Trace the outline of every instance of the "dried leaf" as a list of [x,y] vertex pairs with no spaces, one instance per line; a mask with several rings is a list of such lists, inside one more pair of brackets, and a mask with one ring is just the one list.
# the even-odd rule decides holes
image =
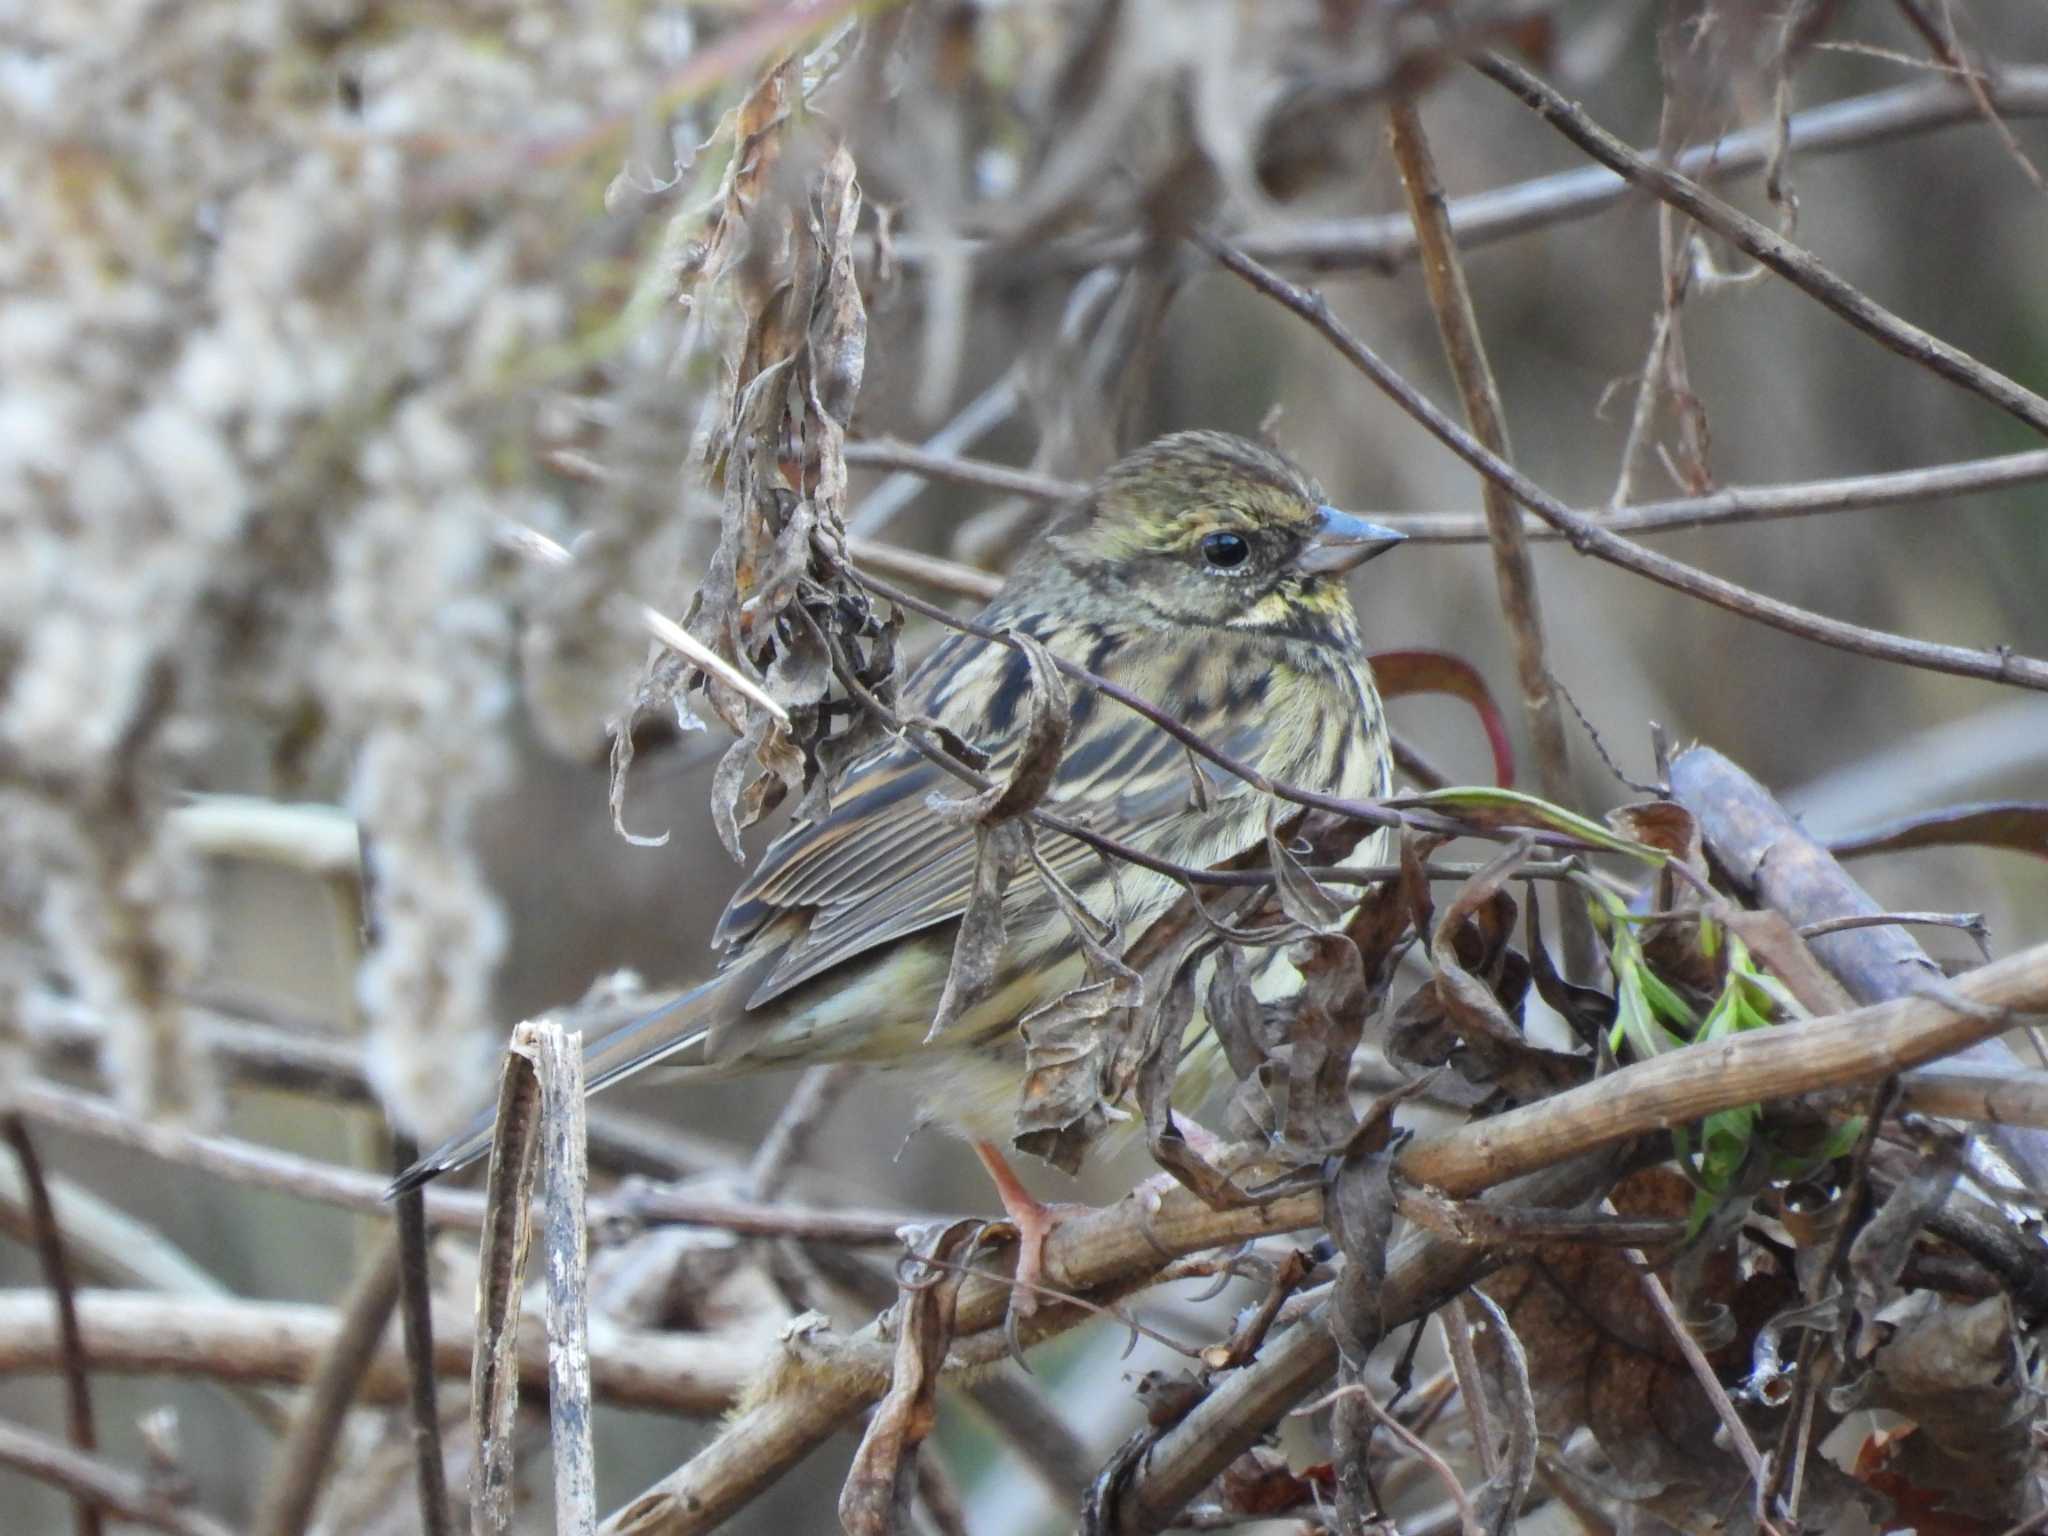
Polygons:
[[1469,663],[1451,653],[1429,650],[1401,650],[1375,653],[1368,657],[1379,693],[1386,700],[1418,694],[1444,694],[1463,700],[1474,710],[1485,733],[1494,764],[1497,787],[1512,787],[1516,772],[1511,738],[1503,715],[1481,673]]
[[1857,834],[1831,840],[1826,846],[1839,859],[1928,847],[1981,846],[2048,857],[2048,802],[2007,801],[1959,805],[1913,815]]
[[1005,944],[1004,894],[1031,844],[1031,825],[1017,819],[983,824],[976,828],[976,859],[970,901],[958,927],[946,982],[924,1042],[930,1045],[955,1025],[964,1014],[987,996],[995,980]]
[[[1531,848],[1526,840],[1519,840],[1466,882],[1438,920],[1429,945],[1435,988],[1445,1014],[1467,1050],[1459,1069],[1473,1081],[1494,1082],[1522,1103],[1585,1080],[1589,1064],[1580,1058],[1529,1045],[1495,990],[1507,991],[1517,1005],[1528,975],[1506,969],[1505,937],[1513,931],[1514,905],[1504,888]],[[1477,971],[1460,954],[1460,934],[1472,919],[1477,934],[1498,936],[1482,942]]]
[[1348,905],[1319,884],[1307,871],[1280,831],[1285,808],[1277,801],[1269,806],[1266,839],[1268,862],[1274,873],[1274,897],[1288,919],[1310,934],[1333,932],[1342,922]]
[[1926,1224],[1945,1205],[1967,1165],[1968,1134],[1914,1115],[1904,1122],[1920,1146],[1921,1157],[1855,1237],[1849,1249],[1848,1270],[1853,1283],[1857,1310],[1868,1322],[1892,1299],[1915,1243]]
[[[1739,1456],[1716,1442],[1721,1423],[1625,1256],[1614,1249],[1575,1243],[1541,1244],[1529,1259],[1483,1282],[1483,1289],[1503,1308],[1526,1355],[1538,1421],[1545,1434],[1566,1435],[1590,1428],[1630,1497],[1653,1511],[1711,1512],[1735,1530],[1754,1530],[1747,1516],[1753,1491]],[[1707,1269],[1713,1283],[1703,1294],[1738,1321],[1732,1341],[1709,1357],[1722,1370],[1748,1361],[1747,1347],[1760,1324],[1796,1297],[1791,1277],[1766,1266],[1740,1267],[1732,1245]],[[1692,1203],[1691,1186],[1668,1168],[1634,1174],[1615,1189],[1612,1202],[1624,1216],[1683,1220]],[[1499,1372],[1499,1337],[1482,1332],[1473,1340],[1483,1363]],[[1774,1425],[1759,1421],[1752,1431],[1767,1441]]]
[[899,1285],[896,1350],[889,1388],[871,1417],[838,1500],[838,1515],[848,1536],[892,1536],[911,1528],[910,1504],[915,1485],[916,1452],[936,1422],[936,1392],[952,1332],[958,1293],[967,1273],[963,1260],[981,1234],[982,1222],[960,1219],[938,1229],[905,1262]]
[[1315,937],[1295,947],[1290,956],[1303,980],[1291,1009],[1284,1128],[1289,1139],[1319,1152],[1345,1143],[1355,1125],[1348,1089],[1351,1060],[1377,999],[1367,985],[1356,945],[1340,933]]
[[1627,854],[1654,865],[1662,864],[1668,856],[1661,850],[1618,836],[1591,820],[1528,794],[1506,789],[1479,787],[1456,787],[1385,801],[1388,808],[1437,810],[1467,825],[1489,829],[1525,827],[1562,832],[1605,851]]

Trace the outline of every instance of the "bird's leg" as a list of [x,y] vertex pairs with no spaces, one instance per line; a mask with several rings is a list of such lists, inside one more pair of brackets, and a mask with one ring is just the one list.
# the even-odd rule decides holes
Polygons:
[[993,1184],[1007,1216],[1018,1234],[1018,1253],[1011,1307],[1017,1315],[1030,1315],[1037,1309],[1044,1268],[1044,1246],[1047,1238],[1063,1219],[1063,1211],[1071,1208],[1042,1203],[1026,1189],[994,1143],[976,1139],[973,1147]]

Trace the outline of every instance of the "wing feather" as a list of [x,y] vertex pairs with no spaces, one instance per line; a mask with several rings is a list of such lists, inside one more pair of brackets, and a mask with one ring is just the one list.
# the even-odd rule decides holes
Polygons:
[[[788,947],[748,1001],[757,1007],[845,960],[906,935],[956,919],[966,910],[973,876],[976,843],[971,826],[948,825],[929,812],[927,797],[965,792],[959,780],[899,743],[851,767],[836,792],[832,812],[815,822],[793,828],[769,848],[722,918],[716,942],[737,945],[767,922],[793,909],[810,909],[807,930]],[[1077,700],[1075,729],[1048,797],[1049,807],[1086,822],[1094,830],[1143,849],[1189,813],[1193,786],[1184,748],[1151,723],[1113,703]],[[1097,856],[1074,838],[1048,836],[1040,848],[1054,869],[1070,877]],[[1219,745],[1256,761],[1261,731],[1253,721]],[[1013,888],[1013,900],[1038,883],[1027,874]]]

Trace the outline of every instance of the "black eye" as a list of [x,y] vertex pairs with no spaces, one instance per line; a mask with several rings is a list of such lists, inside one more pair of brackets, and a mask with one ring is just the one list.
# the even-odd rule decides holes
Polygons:
[[1202,555],[1210,566],[1220,569],[1230,569],[1242,565],[1250,554],[1250,546],[1245,538],[1236,533],[1219,531],[1206,535],[1201,542]]

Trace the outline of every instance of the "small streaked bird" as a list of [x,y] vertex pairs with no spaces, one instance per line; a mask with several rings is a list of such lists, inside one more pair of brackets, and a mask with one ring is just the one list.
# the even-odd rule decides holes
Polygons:
[[[898,741],[847,765],[832,791],[830,812],[775,839],[725,910],[712,940],[723,953],[718,975],[670,1005],[587,1046],[586,1073],[593,1090],[655,1065],[687,1079],[714,1079],[770,1068],[849,1060],[924,1074],[933,1112],[974,1140],[1021,1235],[1020,1277],[1034,1272],[1049,1213],[1022,1190],[995,1148],[1010,1138],[1025,1066],[1018,1020],[1081,981],[1083,960],[1069,921],[1027,865],[1005,894],[1006,945],[991,986],[941,1037],[927,1041],[976,867],[974,829],[935,816],[926,799],[963,793],[957,779]],[[1163,437],[1116,463],[1031,549],[980,617],[985,626],[1033,636],[1049,650],[1127,688],[1272,778],[1353,798],[1390,791],[1388,735],[1344,578],[1402,536],[1326,505],[1319,485],[1276,451],[1234,436],[1200,430]],[[1244,784],[1210,768],[1206,795],[1193,796],[1189,753],[1175,739],[1116,701],[1073,687],[1069,743],[1043,807],[1178,865],[1209,866],[1263,844],[1270,802]],[[902,713],[928,716],[992,755],[995,775],[1017,748],[1031,682],[1022,652],[956,632],[935,649],[904,686]],[[1112,882],[1103,858],[1073,839],[1041,831],[1039,851],[1096,912],[1135,938],[1182,893],[1171,878],[1126,865]],[[410,1169],[394,1188],[406,1188],[475,1159],[490,1145],[486,1118]],[[1278,958],[1257,986],[1262,995],[1285,988],[1288,967]],[[1367,837],[1350,857],[1372,863],[1380,840]]]

